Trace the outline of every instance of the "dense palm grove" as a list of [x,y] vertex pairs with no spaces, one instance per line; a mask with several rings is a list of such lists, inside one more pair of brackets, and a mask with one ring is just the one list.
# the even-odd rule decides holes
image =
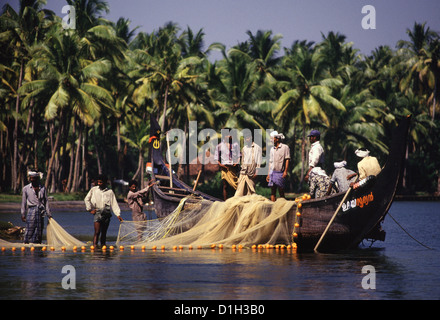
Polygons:
[[[355,148],[365,146],[385,164],[391,131],[401,118],[411,114],[413,118],[408,147],[407,163],[402,192],[437,192],[440,163],[440,150],[437,140],[440,133],[439,107],[440,51],[439,34],[434,32],[425,24],[416,23],[407,30],[408,40],[398,42],[395,49],[385,46],[378,47],[367,56],[363,55],[339,33],[322,34],[322,42],[295,41],[290,47],[281,48],[281,36],[268,31],[247,32],[249,39],[228,50],[219,42],[205,47],[203,30],[181,29],[171,22],[148,34],[131,28],[129,19],[120,18],[116,23],[99,18],[110,9],[102,0],[67,0],[76,10],[76,29],[63,29],[61,18],[45,8],[44,0],[22,0],[17,11],[5,4],[0,19],[0,71],[2,80],[0,86],[0,183],[1,191],[19,192],[25,181],[28,168],[37,168],[45,173],[45,182],[51,192],[88,190],[91,177],[100,172],[119,179],[143,179],[148,154],[149,122],[150,113],[156,116],[164,132],[171,128],[179,128],[188,133],[188,121],[197,121],[198,129],[211,128],[219,132],[222,127],[274,129],[284,133],[292,154],[290,178],[292,191],[297,191],[303,178],[308,147],[306,135],[310,129],[320,129],[326,154],[326,171],[331,174],[334,161],[347,160],[351,168],[356,168]],[[209,59],[209,52],[220,51],[223,58],[214,62]]]

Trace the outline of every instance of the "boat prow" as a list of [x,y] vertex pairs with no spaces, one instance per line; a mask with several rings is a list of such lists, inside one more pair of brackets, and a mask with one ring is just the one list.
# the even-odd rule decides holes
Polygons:
[[324,252],[355,248],[365,239],[384,240],[385,234],[380,225],[391,206],[395,196],[399,180],[403,172],[410,118],[410,116],[401,121],[398,127],[394,130],[388,158],[384,167],[377,177],[371,179],[366,185],[358,187],[351,192],[342,204],[341,203],[345,193],[341,193],[319,199],[313,199],[302,202],[301,215],[299,219],[299,227],[294,231],[297,236],[295,240],[299,249],[310,252],[314,248],[330,221],[337,208],[341,204],[341,208],[323,240],[319,251]]

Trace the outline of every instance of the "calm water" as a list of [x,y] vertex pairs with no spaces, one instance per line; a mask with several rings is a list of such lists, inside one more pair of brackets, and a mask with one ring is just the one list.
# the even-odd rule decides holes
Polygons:
[[[358,250],[336,254],[309,254],[281,253],[274,250],[259,252],[248,250],[233,252],[229,249],[220,250],[166,251],[152,251],[94,252],[29,252],[0,252],[0,299],[166,299],[255,299],[268,300],[291,299],[440,299],[440,287],[439,266],[440,260],[440,239],[438,235],[440,224],[440,202],[394,202],[390,212],[406,229],[420,241],[437,250],[428,250],[411,239],[387,216],[384,226],[387,233],[386,242],[376,242],[372,248],[365,247]],[[84,241],[90,240],[93,229],[91,216],[84,212],[58,212],[53,213],[54,217],[68,232]],[[62,288],[62,279],[68,274],[61,271],[66,264],[75,267],[76,289],[66,290]],[[361,282],[367,274],[362,274],[362,268],[367,265],[373,266],[376,272],[376,289],[364,289]],[[22,225],[18,214],[0,213],[0,219]],[[109,238],[114,241],[118,231],[118,221],[113,217],[109,231]],[[130,212],[122,212],[123,218],[130,219]]]

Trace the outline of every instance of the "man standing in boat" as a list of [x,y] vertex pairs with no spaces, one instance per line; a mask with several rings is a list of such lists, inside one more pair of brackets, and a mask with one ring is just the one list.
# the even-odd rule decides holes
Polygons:
[[255,180],[257,176],[258,170],[260,168],[262,157],[262,150],[259,145],[252,141],[252,134],[249,130],[244,133],[244,145],[242,149],[242,157],[240,175],[238,180],[238,184],[235,196],[242,196],[255,193]]
[[285,144],[281,142],[284,138],[284,135],[275,131],[270,134],[274,140],[274,145],[270,151],[269,169],[269,173],[266,179],[268,184],[271,188],[271,200],[276,202],[276,193],[277,187],[281,198],[285,198],[285,194],[284,190],[285,188],[288,169],[290,161],[290,148]]
[[238,174],[239,170],[240,150],[239,146],[237,142],[233,142],[233,138],[231,134],[231,130],[226,128],[227,129],[222,129],[222,136],[224,132],[226,132],[224,140],[216,146],[214,158],[218,163],[220,167],[221,172],[221,176],[223,187],[223,197],[226,202],[228,195],[228,188],[231,187],[235,190],[237,189]]
[[324,152],[323,148],[320,143],[320,132],[317,130],[311,130],[311,131],[308,136],[311,144],[311,148],[309,152],[309,168],[304,178],[305,181],[308,182],[310,175],[311,169],[312,171],[314,168],[318,168],[316,170],[322,169],[322,167],[324,163]]

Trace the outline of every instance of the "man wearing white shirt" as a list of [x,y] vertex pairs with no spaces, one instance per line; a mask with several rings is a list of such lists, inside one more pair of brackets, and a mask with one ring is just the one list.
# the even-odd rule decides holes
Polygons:
[[259,145],[252,141],[252,135],[249,133],[244,133],[244,145],[242,149],[242,161],[239,179],[238,178],[237,188],[235,196],[242,196],[255,193],[255,179],[257,175],[259,169],[261,165],[262,155],[262,150]]
[[121,211],[117,202],[114,192],[106,187],[107,183],[107,178],[103,175],[98,175],[97,182],[98,186],[92,187],[86,196],[85,199],[86,210],[94,215],[94,234],[93,245],[96,246],[100,237],[101,246],[106,245],[106,235],[109,225],[112,211],[117,216],[120,222],[124,221],[120,215]]
[[314,168],[320,168],[323,166],[324,162],[324,151],[320,143],[320,132],[317,130],[311,130],[310,134],[308,136],[310,140],[311,146],[311,148],[309,152],[309,168],[304,178],[305,181],[308,182],[309,178],[310,171]]

